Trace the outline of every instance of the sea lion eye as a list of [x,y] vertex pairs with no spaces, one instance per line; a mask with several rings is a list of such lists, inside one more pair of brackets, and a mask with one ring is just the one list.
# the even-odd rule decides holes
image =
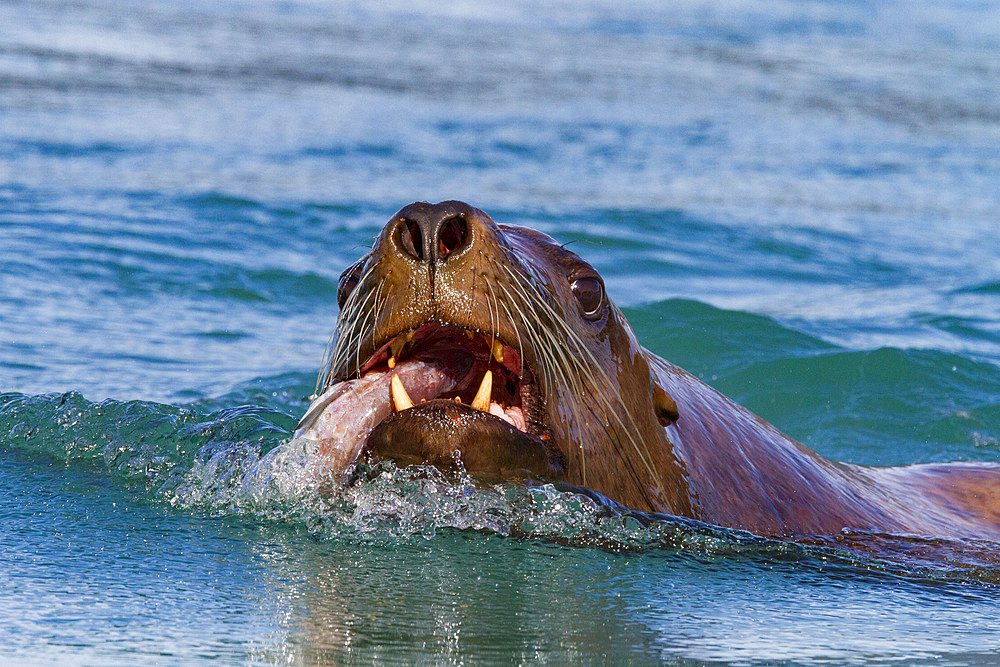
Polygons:
[[597,314],[603,302],[604,293],[603,286],[600,281],[595,278],[589,277],[584,277],[576,280],[572,283],[571,288],[585,317],[592,318]]
[[338,286],[337,299],[338,307],[343,309],[345,303],[359,282],[359,278],[357,274],[356,267],[352,267],[341,275]]

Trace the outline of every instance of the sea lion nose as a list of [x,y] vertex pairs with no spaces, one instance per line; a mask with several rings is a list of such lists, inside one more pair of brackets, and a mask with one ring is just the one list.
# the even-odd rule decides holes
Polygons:
[[421,261],[434,262],[444,262],[451,254],[466,248],[470,239],[468,219],[475,214],[472,207],[462,202],[450,201],[437,204],[420,202],[412,204],[399,211],[391,224],[395,225],[391,237],[400,252]]

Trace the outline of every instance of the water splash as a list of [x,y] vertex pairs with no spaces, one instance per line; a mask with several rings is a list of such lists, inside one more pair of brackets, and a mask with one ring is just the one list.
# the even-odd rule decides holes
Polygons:
[[144,488],[153,499],[179,508],[218,515],[239,514],[304,525],[321,538],[399,539],[414,536],[432,537],[442,529],[482,531],[506,537],[551,539],[570,544],[620,550],[678,547],[717,551],[734,540],[727,530],[695,537],[691,522],[673,517],[655,517],[631,512],[591,492],[551,485],[485,484],[459,470],[448,475],[430,466],[396,467],[392,462],[362,463],[352,469],[349,483],[315,474],[308,466],[316,443],[302,438],[290,439],[291,416],[245,405],[202,413],[194,409],[141,401],[91,403],[75,392],[57,395],[0,394],[0,444],[44,453],[65,461],[87,461],[104,467],[119,480]]
[[942,540],[851,531],[833,537],[818,536],[791,542],[773,540],[680,517],[632,511],[590,491],[547,484],[483,483],[459,471],[446,473],[429,466],[399,467],[390,462],[361,463],[351,469],[347,480],[320,475],[310,466],[316,443],[302,438],[290,438],[295,418],[263,407],[241,406],[201,412],[196,409],[141,401],[91,403],[76,392],[56,395],[0,394],[0,445],[43,453],[66,462],[82,462],[106,468],[116,479],[145,493],[148,498],[184,510],[219,516],[236,515],[306,527],[317,539],[347,539],[381,543],[432,537],[443,531],[475,531],[513,539],[539,539],[568,545],[614,551],[670,550],[696,557],[724,557],[796,562],[805,567],[843,567],[894,576],[1000,581],[996,544],[964,540]]

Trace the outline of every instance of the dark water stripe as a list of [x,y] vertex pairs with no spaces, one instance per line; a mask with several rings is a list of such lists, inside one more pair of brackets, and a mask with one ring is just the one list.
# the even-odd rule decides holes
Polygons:
[[820,228],[787,229],[780,226],[725,224],[695,216],[682,210],[617,209],[576,210],[569,214],[548,212],[498,211],[495,217],[537,226],[557,235],[561,241],[573,241],[569,248],[586,257],[595,258],[601,270],[613,275],[619,266],[648,268],[648,275],[669,291],[669,276],[696,273],[721,278],[729,276],[744,280],[755,276],[779,284],[872,284],[890,286],[906,284],[919,279],[908,264],[866,251],[864,239]]
[[965,292],[972,293],[1000,294],[1000,282],[988,282],[980,284],[959,289],[961,290],[956,290],[957,293],[961,293]]
[[168,147],[161,145],[145,144],[137,145],[117,142],[103,141],[84,143],[77,143],[62,141],[56,141],[0,140],[0,156],[7,157],[22,157],[26,154],[35,154],[42,157],[58,159],[96,156],[113,158],[118,156],[137,155],[148,153],[153,150],[159,151],[168,150]]
[[158,253],[116,249],[108,246],[89,246],[76,245],[73,251],[56,260],[50,257],[43,262],[17,260],[0,263],[0,269],[23,280],[31,280],[40,288],[51,283],[52,276],[59,275],[68,280],[78,280],[98,285],[93,291],[117,298],[155,296],[160,299],[167,295],[182,297],[198,294],[226,300],[272,303],[293,308],[307,308],[310,300],[320,300],[335,305],[338,282],[335,276],[323,276],[310,271],[300,273],[279,269],[262,269]]
[[[1000,343],[1000,332],[994,328],[995,323],[993,320],[979,317],[965,317],[924,313],[918,313],[912,318],[917,322],[954,335],[964,340],[978,340],[990,343]],[[981,289],[975,291],[982,293]]]
[[[64,208],[50,202],[20,218],[0,210],[8,240],[16,246],[0,257],[0,270],[21,280],[33,280],[42,290],[54,274],[69,280],[79,279],[110,295],[180,295],[196,293],[242,301],[289,303],[312,299],[334,300],[339,272],[370,240],[370,232],[360,231],[356,243],[344,242],[345,221],[342,216],[348,212],[367,217],[355,205],[335,206],[309,203],[294,207],[266,205],[250,200],[208,195],[190,199],[130,197],[156,216],[150,219],[127,200],[114,215],[81,207]],[[315,268],[329,272],[324,275],[310,268],[307,261],[297,261],[305,270],[294,271],[276,264],[271,257],[276,248],[283,252],[278,262],[285,263],[310,247],[330,249],[331,256],[316,256]],[[168,216],[177,216],[186,220],[182,225]]]

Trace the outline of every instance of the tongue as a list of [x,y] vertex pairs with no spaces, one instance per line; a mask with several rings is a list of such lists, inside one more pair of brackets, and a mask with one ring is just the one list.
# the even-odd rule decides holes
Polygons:
[[388,417],[392,411],[389,395],[392,374],[398,375],[412,399],[418,403],[423,399],[431,399],[454,388],[458,381],[441,366],[417,359],[399,362],[391,372],[370,372],[358,379],[339,383],[331,387],[311,404],[294,435],[318,442],[318,455],[316,459],[316,473],[328,471],[339,474],[356,459],[373,428]]

